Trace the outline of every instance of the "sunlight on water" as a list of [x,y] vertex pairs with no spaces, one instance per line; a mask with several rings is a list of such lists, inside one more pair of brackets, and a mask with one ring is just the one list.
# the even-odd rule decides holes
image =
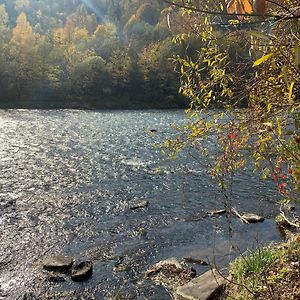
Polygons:
[[[63,253],[79,259],[92,259],[94,264],[94,276],[86,283],[81,286],[81,295],[89,298],[92,294],[98,299],[115,299],[111,295],[120,292],[137,300],[136,294],[155,297],[160,294],[162,299],[170,299],[169,295],[160,288],[143,279],[145,270],[155,262],[174,256],[180,258],[197,250],[200,256],[211,252],[211,248],[215,246],[218,250],[218,260],[222,265],[235,255],[228,256],[229,248],[226,219],[222,217],[199,220],[199,215],[206,211],[223,208],[223,198],[212,186],[206,171],[201,168],[203,162],[194,160],[186,153],[179,155],[178,160],[168,160],[154,144],[159,143],[174,133],[170,126],[175,121],[182,124],[186,119],[181,111],[86,112],[66,110],[60,111],[0,111],[0,164],[1,170],[0,189],[0,299],[16,300],[26,292],[39,293],[77,290],[78,286],[69,280],[58,284],[50,283],[41,267],[41,260],[44,256]],[[262,214],[267,218],[274,215],[273,205],[268,201],[274,197],[267,182],[262,182],[251,174],[241,173],[236,182],[233,203],[241,210]],[[268,220],[260,225],[246,227],[237,220],[233,220],[234,240],[242,248],[252,244],[257,235],[261,241],[280,239],[273,221]],[[150,202],[147,208],[136,211],[130,209],[132,200],[145,199]],[[114,269],[119,260],[124,264],[124,271],[115,273]],[[155,135],[149,134],[149,127],[158,130]],[[200,267],[199,272],[206,271]]]

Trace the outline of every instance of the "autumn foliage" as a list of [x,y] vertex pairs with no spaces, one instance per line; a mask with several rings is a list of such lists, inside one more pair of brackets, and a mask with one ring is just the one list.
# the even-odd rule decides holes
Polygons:
[[266,1],[264,0],[226,0],[226,4],[227,12],[231,14],[251,14],[255,12],[255,13],[262,14],[265,12],[266,8]]
[[[193,37],[199,40],[199,49],[186,57],[177,57],[174,61],[181,75],[181,93],[190,99],[191,103],[188,113],[191,122],[183,128],[178,128],[179,134],[175,140],[169,141],[166,145],[171,153],[179,151],[185,147],[194,147],[203,155],[211,158],[210,171],[213,177],[217,179],[223,191],[227,189],[234,175],[244,168],[253,167],[254,171],[263,178],[273,182],[274,188],[286,201],[299,199],[300,187],[300,41],[299,21],[296,14],[300,7],[299,1],[288,1],[289,5],[272,1],[271,6],[267,1],[235,0],[226,1],[229,17],[223,14],[223,6],[213,6],[215,2],[206,0],[207,7],[214,7],[219,13],[209,13],[196,7],[196,2],[188,2],[190,6],[185,10],[189,21],[193,15],[198,17],[198,21],[193,27],[193,31],[179,36],[174,40],[178,43],[185,44]],[[208,147],[211,139],[215,140],[217,151]],[[223,109],[220,111],[211,110],[216,106]],[[278,19],[275,23],[273,15]]]

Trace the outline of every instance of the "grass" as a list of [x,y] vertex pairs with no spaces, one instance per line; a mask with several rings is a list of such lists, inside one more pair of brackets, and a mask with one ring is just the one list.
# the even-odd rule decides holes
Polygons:
[[254,252],[247,252],[239,258],[234,261],[230,266],[231,283],[227,287],[225,298],[227,300],[261,300],[265,299],[288,300],[300,300],[300,235],[296,235],[288,242],[277,245],[272,245],[258,249]]

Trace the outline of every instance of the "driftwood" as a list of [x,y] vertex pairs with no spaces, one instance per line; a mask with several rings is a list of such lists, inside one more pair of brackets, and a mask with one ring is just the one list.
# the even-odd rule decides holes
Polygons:
[[285,215],[285,213],[281,210],[280,216],[282,217],[283,221],[279,222],[279,226],[280,224],[282,227],[289,228],[287,227],[291,228],[295,228],[300,229],[300,224],[290,221]]
[[224,214],[226,213],[226,210],[225,209],[221,209],[221,210],[212,211],[208,211],[206,214],[210,216],[214,216]]
[[232,210],[241,221],[248,224],[250,223],[240,214],[239,213],[236,209],[237,208],[232,208]]

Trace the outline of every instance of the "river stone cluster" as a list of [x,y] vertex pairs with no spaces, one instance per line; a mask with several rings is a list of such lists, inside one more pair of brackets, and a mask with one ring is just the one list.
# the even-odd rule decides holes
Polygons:
[[66,274],[70,275],[73,281],[80,282],[88,280],[92,275],[93,271],[93,267],[92,262],[88,261],[82,262],[78,264],[74,264],[74,258],[69,256],[57,255],[59,256],[52,256],[46,257],[43,261],[43,268],[48,271],[53,272],[49,279],[49,280],[53,282],[57,282],[64,281],[64,278],[59,274]]

